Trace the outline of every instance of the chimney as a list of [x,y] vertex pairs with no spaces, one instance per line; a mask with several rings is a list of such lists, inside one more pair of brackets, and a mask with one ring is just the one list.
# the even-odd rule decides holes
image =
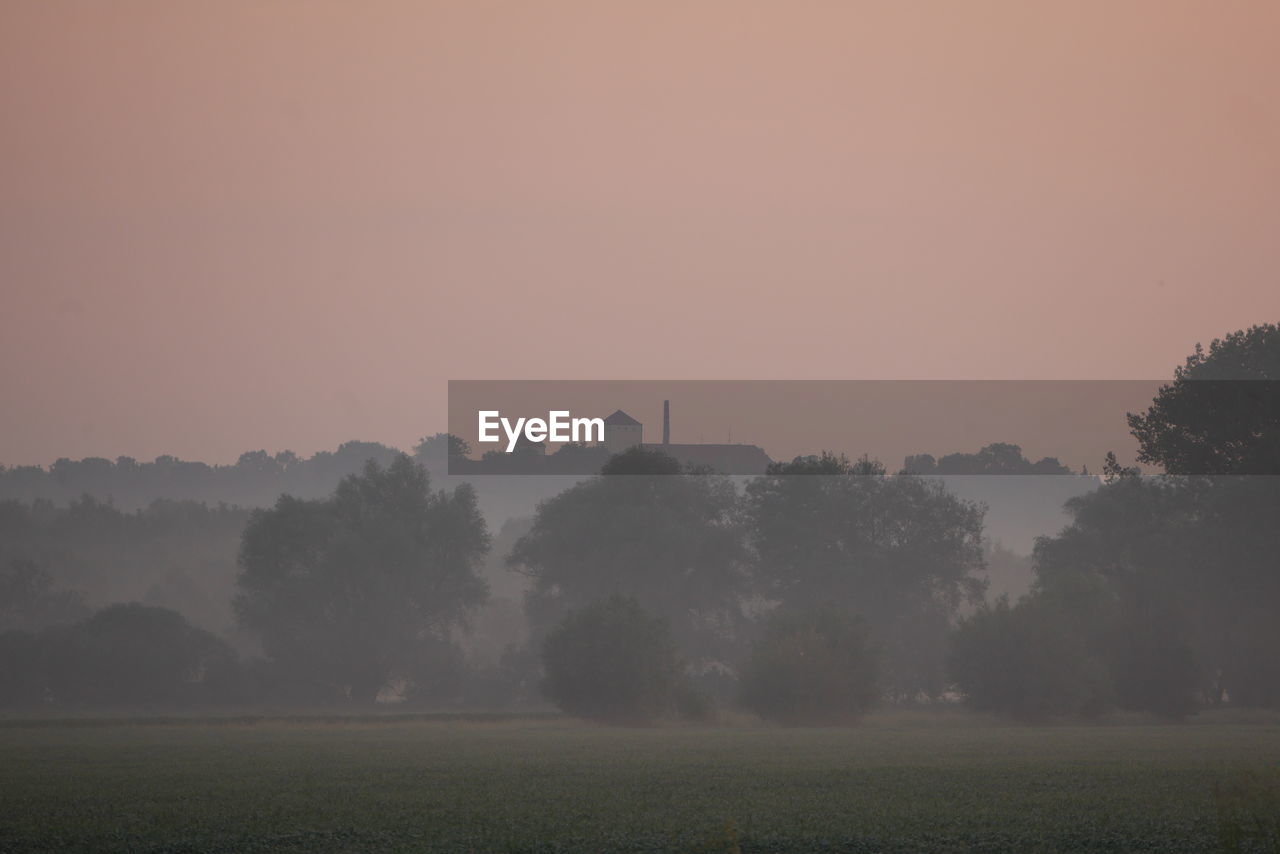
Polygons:
[[670,444],[670,411],[669,400],[664,400],[663,413],[663,434],[662,443],[664,446]]

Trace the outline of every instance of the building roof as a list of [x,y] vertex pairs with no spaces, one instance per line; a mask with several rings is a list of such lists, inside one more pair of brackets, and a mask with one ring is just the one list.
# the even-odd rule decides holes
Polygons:
[[604,421],[604,425],[615,426],[642,426],[641,423],[626,413],[619,409],[607,417]]

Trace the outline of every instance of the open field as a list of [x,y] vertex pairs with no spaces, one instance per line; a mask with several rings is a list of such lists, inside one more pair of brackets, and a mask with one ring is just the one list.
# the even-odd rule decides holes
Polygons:
[[1186,725],[1015,726],[957,715],[884,715],[851,729],[775,729],[760,727],[609,729],[554,719],[432,720],[105,722],[0,722],[0,851],[744,851],[1221,851],[1214,787],[1252,773],[1273,774],[1280,763],[1280,720],[1201,717]]

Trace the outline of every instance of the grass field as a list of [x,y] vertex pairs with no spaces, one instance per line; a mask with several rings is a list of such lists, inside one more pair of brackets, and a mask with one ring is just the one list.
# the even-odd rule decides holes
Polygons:
[[[558,720],[431,720],[104,722],[0,722],[0,851],[352,851],[736,851],[1218,851],[1223,846],[1215,789],[1280,767],[1280,721],[1200,718],[1186,725],[1015,726],[957,715],[884,715],[851,729],[777,729],[758,727],[611,729]],[[1242,850],[1254,848],[1248,825]]]

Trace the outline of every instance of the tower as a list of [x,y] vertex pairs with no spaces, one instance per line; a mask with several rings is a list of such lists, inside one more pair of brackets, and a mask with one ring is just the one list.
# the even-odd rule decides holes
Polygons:
[[662,444],[665,446],[670,444],[670,409],[669,400],[664,400],[663,405],[663,423]]
[[621,410],[617,410],[604,420],[604,444],[609,453],[616,454],[634,445],[642,444],[642,424]]

